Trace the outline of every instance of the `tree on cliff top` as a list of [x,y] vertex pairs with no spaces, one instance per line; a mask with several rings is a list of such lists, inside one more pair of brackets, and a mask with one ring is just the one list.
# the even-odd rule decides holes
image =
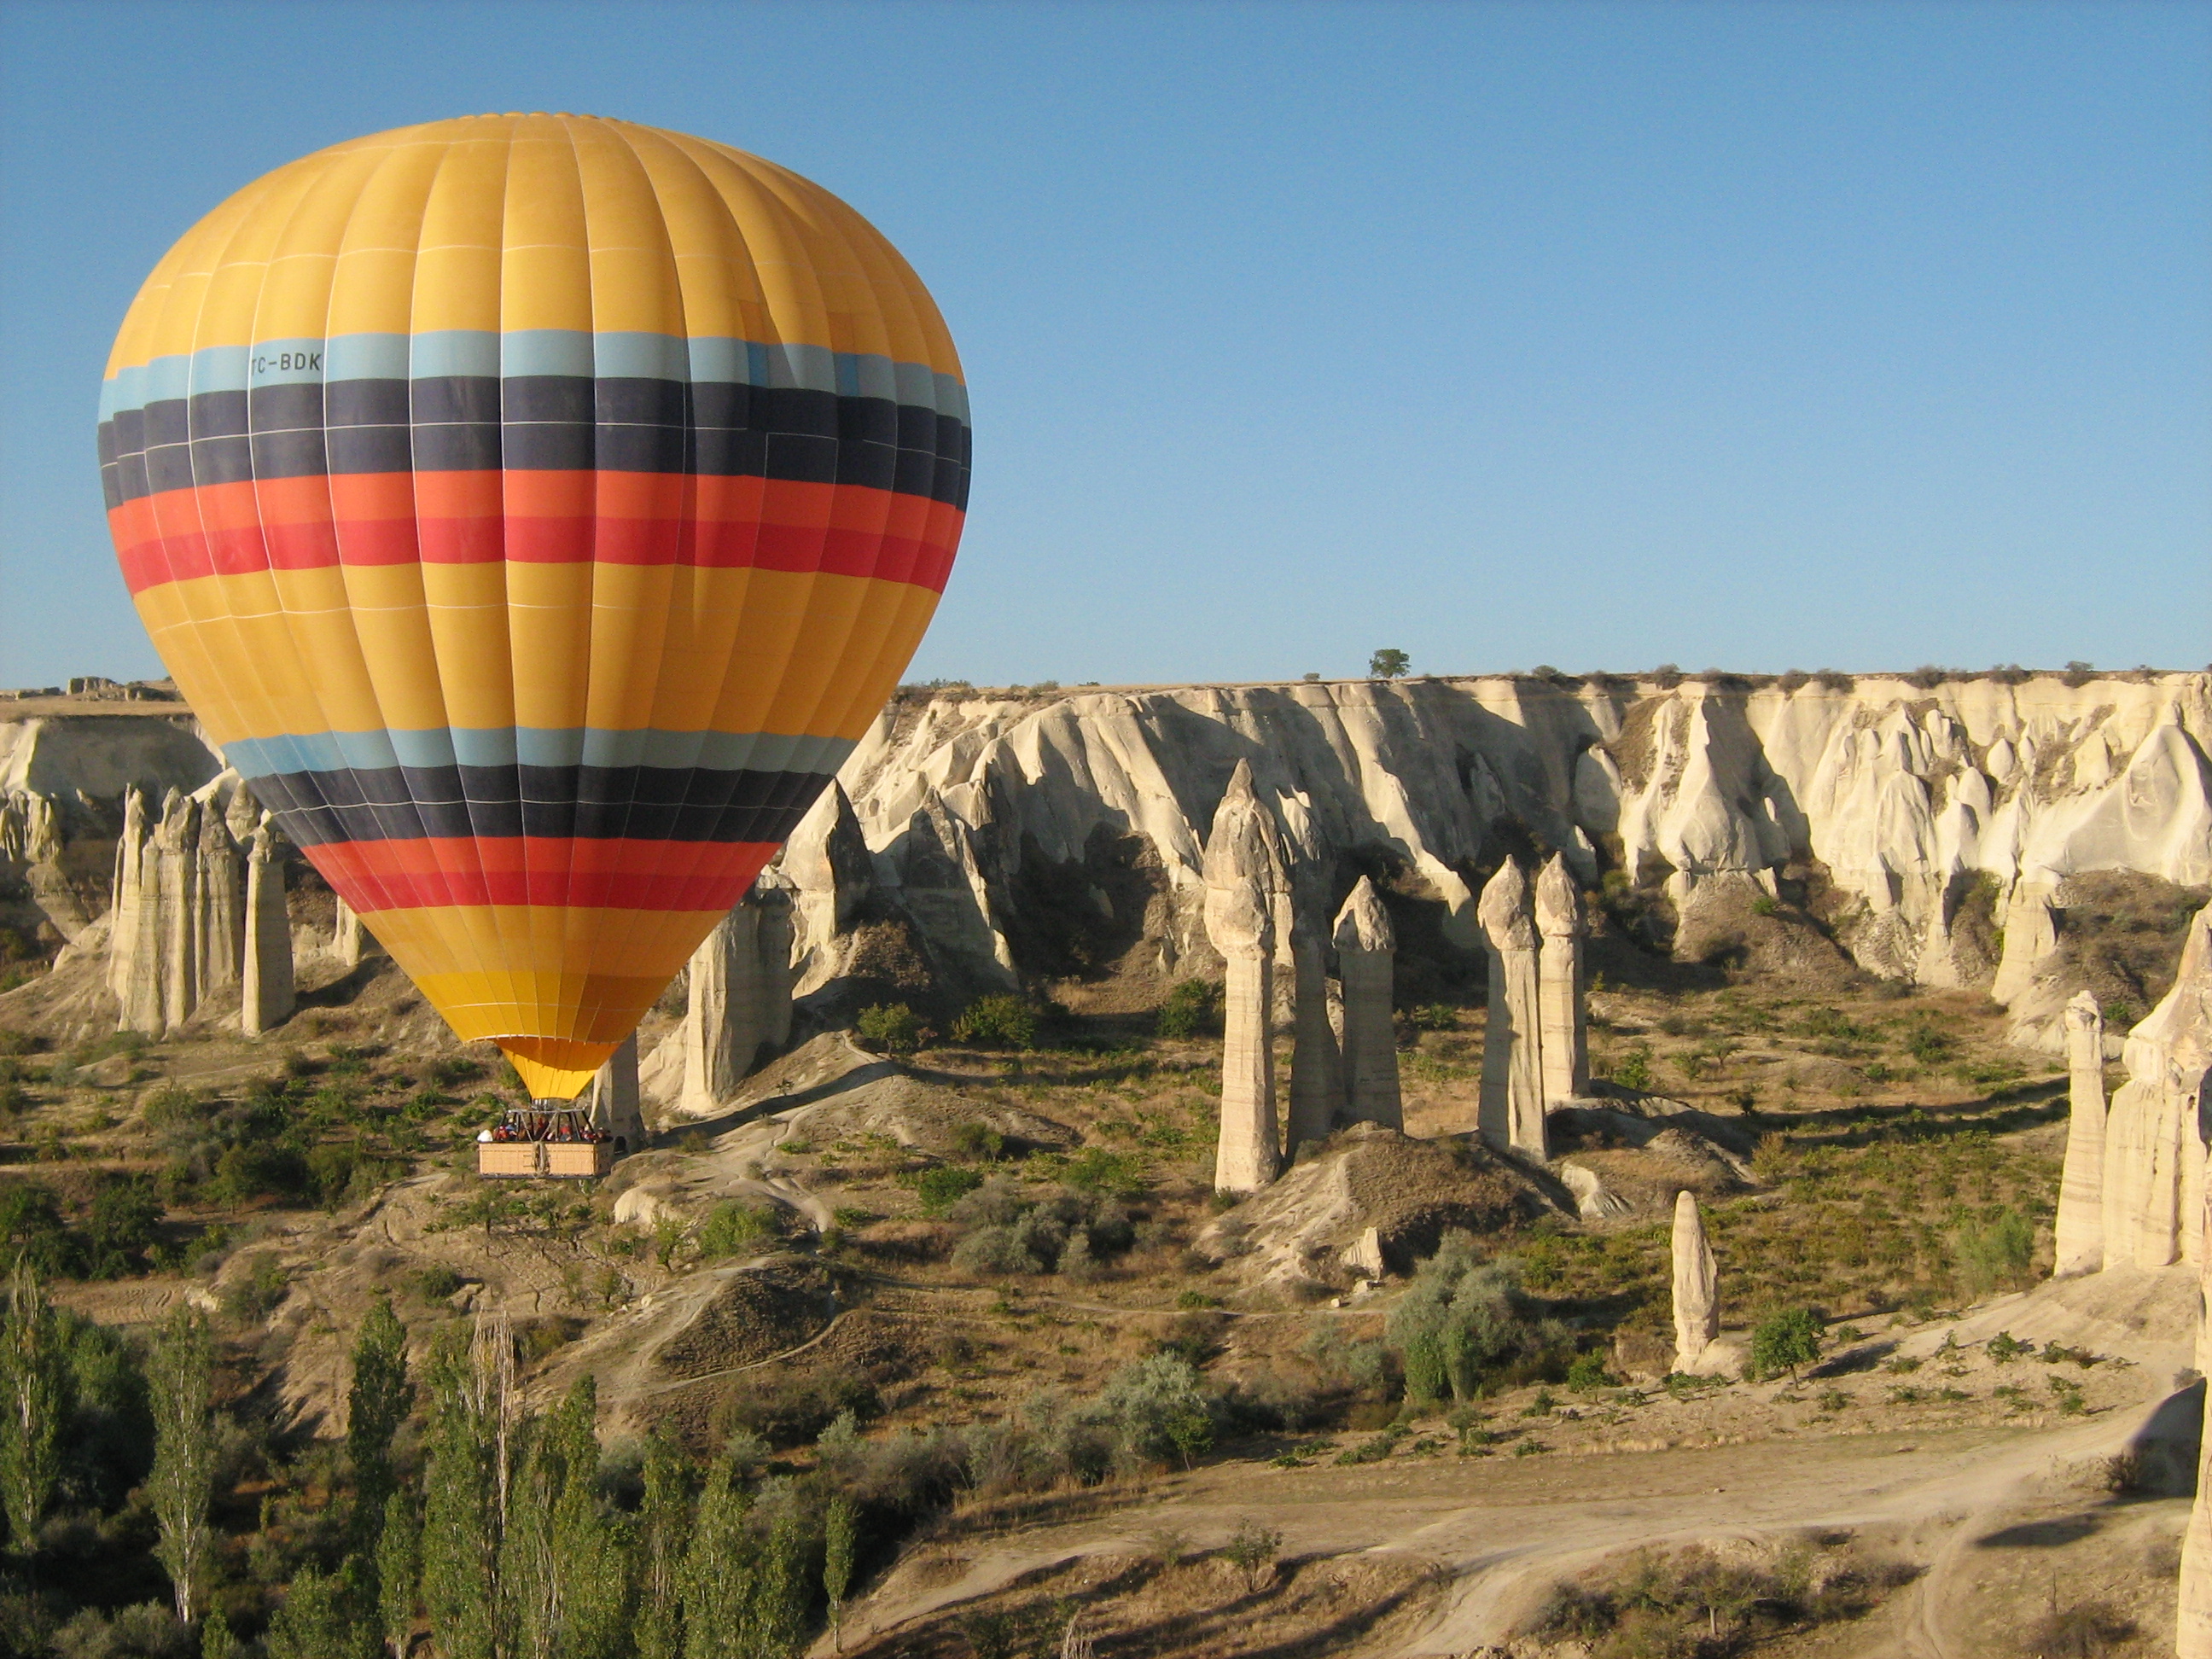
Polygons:
[[1405,651],[1396,648],[1383,648],[1375,651],[1370,657],[1369,674],[1372,678],[1392,679],[1404,677],[1410,672],[1410,658]]

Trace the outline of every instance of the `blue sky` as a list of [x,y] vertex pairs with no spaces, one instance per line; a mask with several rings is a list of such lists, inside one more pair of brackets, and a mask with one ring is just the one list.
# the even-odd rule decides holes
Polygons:
[[2201,666],[2212,653],[2212,11],[2201,4],[869,5],[0,3],[0,685],[159,672],[117,578],[100,510],[91,428],[100,365],[131,294],[169,241],[234,187],[313,148],[413,120],[494,109],[585,110],[697,132],[770,155],[844,195],[896,241],[933,288],[962,348],[976,412],[976,476],[966,544],[915,677],[1115,682],[1356,673],[1376,646],[1407,648],[1418,669],[1985,665],[2002,661]]

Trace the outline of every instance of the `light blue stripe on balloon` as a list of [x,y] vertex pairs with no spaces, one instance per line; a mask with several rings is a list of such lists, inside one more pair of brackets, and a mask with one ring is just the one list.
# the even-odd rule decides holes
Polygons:
[[416,341],[439,338],[434,334],[414,337],[397,332],[364,332],[331,338],[326,345],[325,379],[331,381],[364,380],[399,380],[410,378],[410,350]]
[[457,377],[497,378],[501,371],[501,337],[496,331],[471,330],[428,331],[411,337],[410,356],[404,367],[391,378],[403,374],[414,379]]
[[815,774],[834,772],[856,746],[852,739],[814,735],[580,728],[508,728],[368,731],[242,739],[226,745],[226,757],[247,775],[358,769],[534,766],[647,767],[671,769],[787,771]]
[[120,370],[102,385],[101,419],[161,399],[264,385],[374,379],[563,375],[686,380],[882,398],[969,420],[967,390],[957,377],[879,354],[837,352],[816,345],[755,342],[728,337],[686,337],[632,331],[601,332],[550,329],[519,331],[448,330],[417,333],[366,332],[319,340],[285,339],[170,356]]

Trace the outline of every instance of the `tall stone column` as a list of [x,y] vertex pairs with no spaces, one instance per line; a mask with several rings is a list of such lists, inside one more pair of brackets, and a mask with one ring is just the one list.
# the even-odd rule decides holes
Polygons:
[[359,965],[364,950],[363,928],[361,920],[341,895],[335,897],[335,910],[331,954],[347,968]]
[[1362,877],[1336,917],[1334,934],[1343,992],[1345,1029],[1344,1057],[1348,1116],[1354,1121],[1371,1121],[1402,1130],[1403,1117],[1392,1006],[1395,975],[1395,932],[1388,914],[1369,878]]
[[1542,868],[1535,889],[1534,911],[1540,939],[1540,1043],[1543,1091],[1547,1103],[1579,1097],[1588,1093],[1587,1023],[1583,956],[1585,929],[1579,890],[1561,854],[1555,854]]
[[1486,936],[1489,961],[1488,1009],[1479,1123],[1481,1137],[1492,1146],[1544,1158],[1547,1153],[1540,1042],[1540,981],[1536,931],[1530,911],[1528,884],[1517,862],[1509,859],[1486,885],[1478,902],[1478,919]]
[[[2212,1659],[2212,1389],[2208,1389],[2195,1495],[2184,1537],[2180,1558],[2175,1644],[2176,1659]],[[2198,1254],[2206,1268],[2200,1280],[2200,1327],[2197,1350],[2200,1370],[2212,1335],[2203,1328],[2208,1297],[2212,1297],[2212,1248],[2203,1248]],[[2197,1229],[2212,1246],[2212,1211],[2197,1218]]]
[[2060,1192],[2054,1225],[2054,1276],[2094,1272],[2103,1267],[2106,1255],[2103,1207],[2106,1106],[2103,1082],[2103,1029],[2101,1014],[2094,994],[2084,989],[2068,1003],[2063,1016],[2069,1066],[2069,1117]]
[[2057,948],[2057,923],[2052,901],[2057,884],[2051,880],[2032,879],[2023,872],[2008,896],[2004,917],[2002,955],[1989,994],[1995,1001],[2008,1006],[2031,986],[2040,966]]
[[1717,1266],[1694,1194],[1682,1189],[1675,1200],[1671,1240],[1673,1312],[1676,1346],[1674,1370],[1691,1374],[1702,1354],[1719,1334]]
[[626,1153],[639,1151],[645,1145],[646,1133],[640,1102],[638,1046],[634,1030],[592,1079],[589,1103],[590,1122],[616,1142],[618,1151]]
[[1224,1035],[1219,1130],[1215,1172],[1216,1190],[1238,1194],[1255,1191],[1272,1182],[1279,1170],[1280,1156],[1272,1054],[1274,872],[1265,811],[1254,793],[1249,763],[1240,763],[1212,821],[1203,858],[1204,916],[1209,939],[1225,962],[1224,1003]]
[[2212,906],[2206,906],[2189,924],[2172,988],[2159,1005],[2129,1032],[2122,1052],[2128,1079],[2112,1097],[2107,1116],[2103,1177],[2105,1262],[2154,1267],[2202,1255],[2203,1246],[2194,1223],[2205,1191],[2205,1148],[2201,1121],[2208,1068],[2212,1068]]
[[763,1041],[780,1049],[789,1042],[793,1020],[794,920],[793,890],[785,880],[772,872],[763,873],[746,902],[757,910],[756,951],[758,962],[758,1018]]
[[241,1028],[247,1036],[263,1035],[288,1019],[296,1006],[292,940],[282,858],[266,822],[252,832],[247,861],[242,981]]
[[199,813],[195,900],[191,921],[195,1005],[218,989],[238,982],[243,955],[244,899],[237,851],[224,816],[211,799],[203,804]]
[[684,1068],[679,1109],[693,1115],[710,1113],[737,1090],[768,1036],[760,1021],[759,908],[742,902],[732,909],[700,946],[690,962],[687,1010],[683,1030]]
[[198,802],[172,789],[165,799],[161,822],[153,836],[157,852],[157,900],[161,932],[161,1018],[164,1030],[181,1025],[191,1015],[197,1001],[198,943],[193,925],[199,896],[199,809]]
[[159,899],[161,854],[154,841],[144,793],[134,788],[126,796],[124,828],[118,845],[110,933],[109,982],[120,1005],[118,1028],[158,1036],[164,1030],[161,915]]
[[1326,1139],[1346,1103],[1342,1065],[1336,1033],[1330,1018],[1329,987],[1323,944],[1316,931],[1301,923],[1293,924],[1291,951],[1294,969],[1293,1048],[1290,1071],[1286,1152],[1293,1156],[1302,1144]]

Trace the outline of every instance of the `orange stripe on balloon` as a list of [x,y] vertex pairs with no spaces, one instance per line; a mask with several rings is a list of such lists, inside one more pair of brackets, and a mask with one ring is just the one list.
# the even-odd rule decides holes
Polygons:
[[316,869],[364,916],[396,909],[493,905],[527,905],[690,912],[726,909],[736,904],[775,851],[775,843],[574,840],[539,837],[447,838],[320,844],[307,851]]
[[[328,492],[257,508],[254,483],[211,485],[140,498],[111,510],[108,516],[127,586],[134,594],[166,582],[260,570],[421,562],[598,562],[827,573],[898,580],[943,592],[965,515],[944,503],[859,485],[823,485],[780,480],[688,480],[669,475],[486,473],[362,475],[330,480]],[[657,505],[632,480],[690,484],[752,484],[753,489],[671,490],[662,510],[647,514],[608,513],[606,507]],[[532,480],[503,510],[499,505],[501,480]]]

